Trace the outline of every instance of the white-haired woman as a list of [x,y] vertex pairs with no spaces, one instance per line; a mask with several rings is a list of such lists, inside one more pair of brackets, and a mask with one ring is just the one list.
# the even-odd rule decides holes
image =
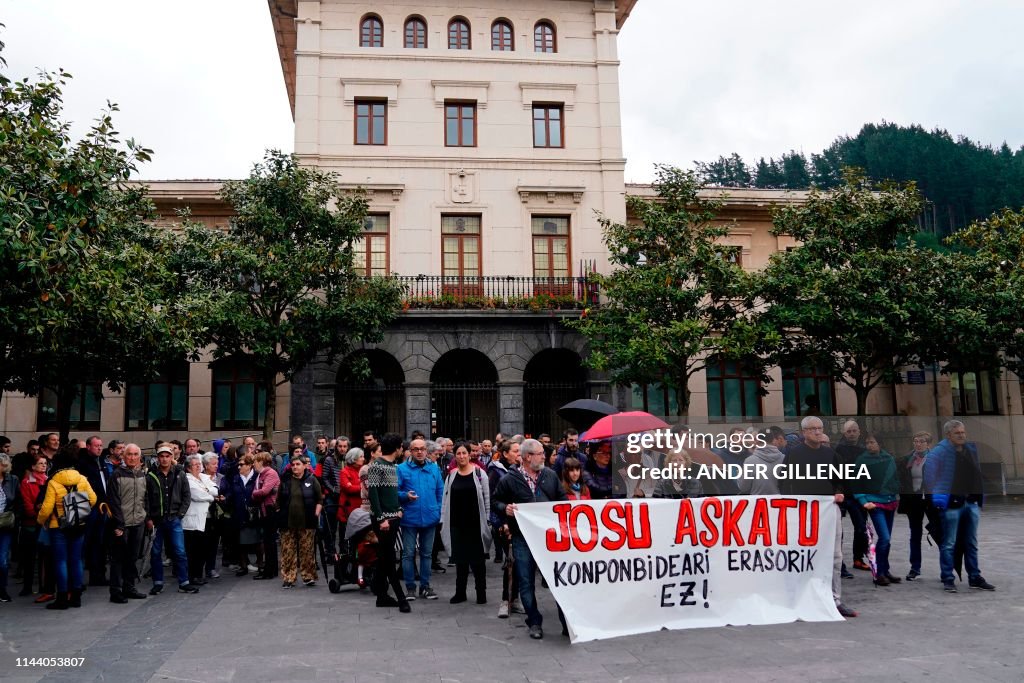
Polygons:
[[362,485],[359,472],[365,463],[364,451],[357,447],[351,447],[344,457],[344,465],[339,474],[339,501],[337,513],[338,527],[338,537],[341,541],[340,545],[344,551],[345,547],[344,540],[348,518],[352,511],[361,507],[362,501]]
[[216,499],[209,505],[206,526],[204,533],[206,553],[204,567],[206,579],[221,577],[216,568],[219,544],[224,531],[224,511],[220,504],[226,499],[220,492],[220,487],[225,476],[219,472],[219,456],[211,451],[202,455],[203,470],[205,475],[209,477],[217,490]]
[[203,472],[202,456],[193,453],[186,460],[186,476],[190,492],[190,503],[181,524],[184,533],[190,583],[201,585],[206,584],[205,569],[207,555],[207,542],[205,532],[209,507],[219,493],[211,478]]

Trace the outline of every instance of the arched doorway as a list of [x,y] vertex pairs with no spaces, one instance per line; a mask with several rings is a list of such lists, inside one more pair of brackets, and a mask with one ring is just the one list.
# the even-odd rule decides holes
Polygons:
[[[335,390],[335,435],[346,435],[354,439],[354,443],[362,443],[361,434],[370,429],[380,433],[391,431],[405,434],[405,410],[404,373],[396,358],[379,349],[354,352],[343,361],[339,370]],[[369,376],[361,375],[359,370],[362,363],[369,367]]]
[[439,358],[431,372],[431,435],[453,438],[471,438],[475,439],[492,438],[499,429],[498,414],[497,372],[492,362],[481,352],[470,349],[458,349],[447,352]]
[[574,426],[557,415],[557,408],[576,399],[586,398],[586,371],[578,354],[570,349],[543,349],[531,359],[525,369],[524,407],[525,431],[534,436],[544,433],[550,434],[555,442],[566,429]]

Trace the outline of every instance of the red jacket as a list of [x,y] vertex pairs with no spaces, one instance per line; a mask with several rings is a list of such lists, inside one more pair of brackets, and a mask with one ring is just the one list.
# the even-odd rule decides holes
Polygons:
[[252,494],[252,498],[253,502],[259,503],[264,516],[268,516],[271,511],[276,507],[277,498],[281,482],[279,475],[272,466],[266,466],[257,476],[256,484]]
[[591,496],[587,487],[582,487],[580,492],[578,494],[570,489],[566,489],[567,498],[571,501],[576,500],[591,500]]
[[22,525],[28,527],[33,527],[37,526],[36,519],[39,509],[37,502],[40,492],[46,488],[47,478],[45,474],[39,475],[29,471],[22,480],[19,485],[20,495],[24,513],[22,521]]
[[361,484],[359,474],[359,468],[347,465],[341,469],[339,477],[339,487],[340,491],[337,518],[340,522],[346,522],[350,513],[361,506]]

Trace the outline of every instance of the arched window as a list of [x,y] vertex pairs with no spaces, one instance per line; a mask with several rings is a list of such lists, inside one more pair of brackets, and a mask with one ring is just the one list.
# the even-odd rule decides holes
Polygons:
[[503,19],[495,21],[492,25],[491,33],[492,41],[492,51],[514,51],[514,34],[512,26],[510,22]]
[[383,47],[383,22],[377,15],[368,15],[362,19],[360,26],[360,47]]
[[470,35],[470,26],[468,21],[462,18],[455,18],[450,22],[448,27],[449,49],[469,50],[471,48]]
[[404,44],[404,48],[427,48],[427,25],[424,19],[418,16],[414,16],[407,19],[405,23]]
[[557,50],[555,29],[552,23],[545,21],[538,21],[534,28],[535,52],[542,53],[555,53]]

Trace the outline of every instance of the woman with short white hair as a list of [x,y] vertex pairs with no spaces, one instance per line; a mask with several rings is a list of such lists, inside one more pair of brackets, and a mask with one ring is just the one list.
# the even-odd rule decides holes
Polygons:
[[204,570],[207,556],[207,547],[205,531],[210,504],[214,501],[218,494],[217,488],[210,477],[203,472],[203,458],[198,454],[192,454],[186,460],[186,476],[190,492],[190,503],[182,520],[189,571],[189,582],[199,586],[207,583]]

